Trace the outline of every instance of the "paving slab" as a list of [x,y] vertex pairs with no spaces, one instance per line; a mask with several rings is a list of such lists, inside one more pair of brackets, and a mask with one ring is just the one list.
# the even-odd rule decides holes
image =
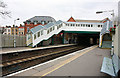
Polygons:
[[[77,51],[74,53],[63,56],[51,61],[47,62],[43,64],[41,64],[35,67],[33,67],[29,69],[28,69],[25,71],[18,73],[16,73],[10,76],[40,76],[44,74],[46,75],[44,76],[107,76],[109,75],[100,72],[101,66],[102,66],[102,62],[104,57],[111,57],[110,54],[110,49],[102,49],[98,48],[98,47],[90,51],[89,51],[81,56],[80,55],[77,59],[76,57],[73,61],[66,63],[68,64],[63,65],[63,64],[62,63],[66,62],[70,59],[75,57],[74,56],[78,55],[86,51],[91,49],[93,47],[95,46],[89,47],[85,49]],[[60,65],[62,65],[64,66],[60,67]]]
[[73,61],[65,65],[57,70],[52,72],[53,73],[51,73],[46,76],[109,76],[105,74],[100,72],[101,66],[102,66],[102,62],[104,57],[110,57],[110,50],[106,49],[108,50],[104,49],[96,48],[87,53],[82,56],[81,56]]

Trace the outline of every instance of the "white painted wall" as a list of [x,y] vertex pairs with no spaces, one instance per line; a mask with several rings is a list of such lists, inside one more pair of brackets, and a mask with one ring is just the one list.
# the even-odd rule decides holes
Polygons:
[[118,26],[118,32],[117,30],[118,34],[118,54],[120,58],[120,26]]
[[70,27],[66,26],[64,30],[67,31],[87,31],[96,32],[100,32],[102,28],[96,27]]
[[119,26],[117,27],[116,28],[116,29],[114,37],[114,53],[120,57],[120,26]]

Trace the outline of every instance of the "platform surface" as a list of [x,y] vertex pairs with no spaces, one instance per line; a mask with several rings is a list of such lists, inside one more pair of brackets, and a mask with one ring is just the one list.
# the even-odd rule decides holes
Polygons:
[[7,76],[108,76],[108,75],[101,72],[100,71],[102,64],[103,58],[106,57],[110,57],[110,50],[108,49],[101,49],[96,46],[91,46],[93,47],[89,47],[82,50],[80,50],[74,53],[66,55],[50,61],[46,62],[42,64],[40,64],[36,66],[23,70],[13,74]]
[[22,47],[10,48],[0,48],[0,54],[10,53],[15,52],[19,52],[33,50],[43,49],[56,47],[69,46],[74,45],[76,44],[65,44],[63,45],[51,45],[43,47],[37,47],[33,48],[27,47]]

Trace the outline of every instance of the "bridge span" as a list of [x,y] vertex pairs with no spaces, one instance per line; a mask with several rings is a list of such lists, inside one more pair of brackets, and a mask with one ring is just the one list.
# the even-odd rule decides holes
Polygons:
[[[95,23],[79,22],[64,22],[60,20],[56,22],[52,22],[44,26],[42,26],[40,25],[29,30],[27,36],[27,46],[31,46],[33,47],[38,46],[44,44],[48,44],[46,45],[53,44],[57,44],[55,43],[63,44],[80,42],[81,44],[80,40],[85,39],[85,40],[89,39],[89,41],[93,39],[95,39],[96,42],[99,38],[99,35],[103,26],[103,23]],[[96,39],[94,38],[92,37],[96,37]],[[81,36],[82,38],[82,39],[80,38]]]

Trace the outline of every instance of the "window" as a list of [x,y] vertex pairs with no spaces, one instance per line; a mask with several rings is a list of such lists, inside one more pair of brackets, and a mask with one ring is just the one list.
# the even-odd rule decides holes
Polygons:
[[100,27],[100,25],[97,26]]
[[41,21],[42,25],[46,24],[44,22],[44,21]]
[[17,33],[16,34],[17,36]]
[[90,27],[90,25],[87,26]]
[[50,33],[52,30],[52,28],[50,28]]
[[62,23],[60,26],[61,29],[62,25]]
[[62,28],[62,23],[61,26]]
[[62,26],[60,25],[56,27],[58,28],[56,29],[58,29]]
[[43,29],[41,32],[41,35],[43,35]]
[[85,24],[83,24],[83,27],[85,27]]
[[77,25],[80,26],[80,24]]
[[49,34],[49,30],[48,29],[47,34]]
[[91,26],[92,27],[93,27],[92,23]]
[[28,22],[27,20],[27,24],[30,24],[31,23],[30,19]]
[[20,35],[20,32],[19,33]]
[[21,32],[22,34],[24,33],[22,32]]
[[44,21],[44,25],[45,24],[48,22]]
[[10,32],[10,29],[8,29],[8,32]]
[[75,26],[75,24],[72,25]]
[[17,28],[16,31],[17,33]]
[[102,25],[101,26],[102,28]]
[[53,25],[53,31],[55,29]]
[[72,27],[72,24],[71,25]]
[[48,22],[49,24],[49,21]]
[[27,24],[30,24],[30,22],[27,22]]
[[40,37],[40,32],[38,32],[38,37]]
[[34,34],[34,41],[36,38],[36,34]]
[[48,22],[51,23],[51,21]]
[[35,20],[34,25],[37,25],[37,22]]
[[83,24],[80,25],[83,26]]

